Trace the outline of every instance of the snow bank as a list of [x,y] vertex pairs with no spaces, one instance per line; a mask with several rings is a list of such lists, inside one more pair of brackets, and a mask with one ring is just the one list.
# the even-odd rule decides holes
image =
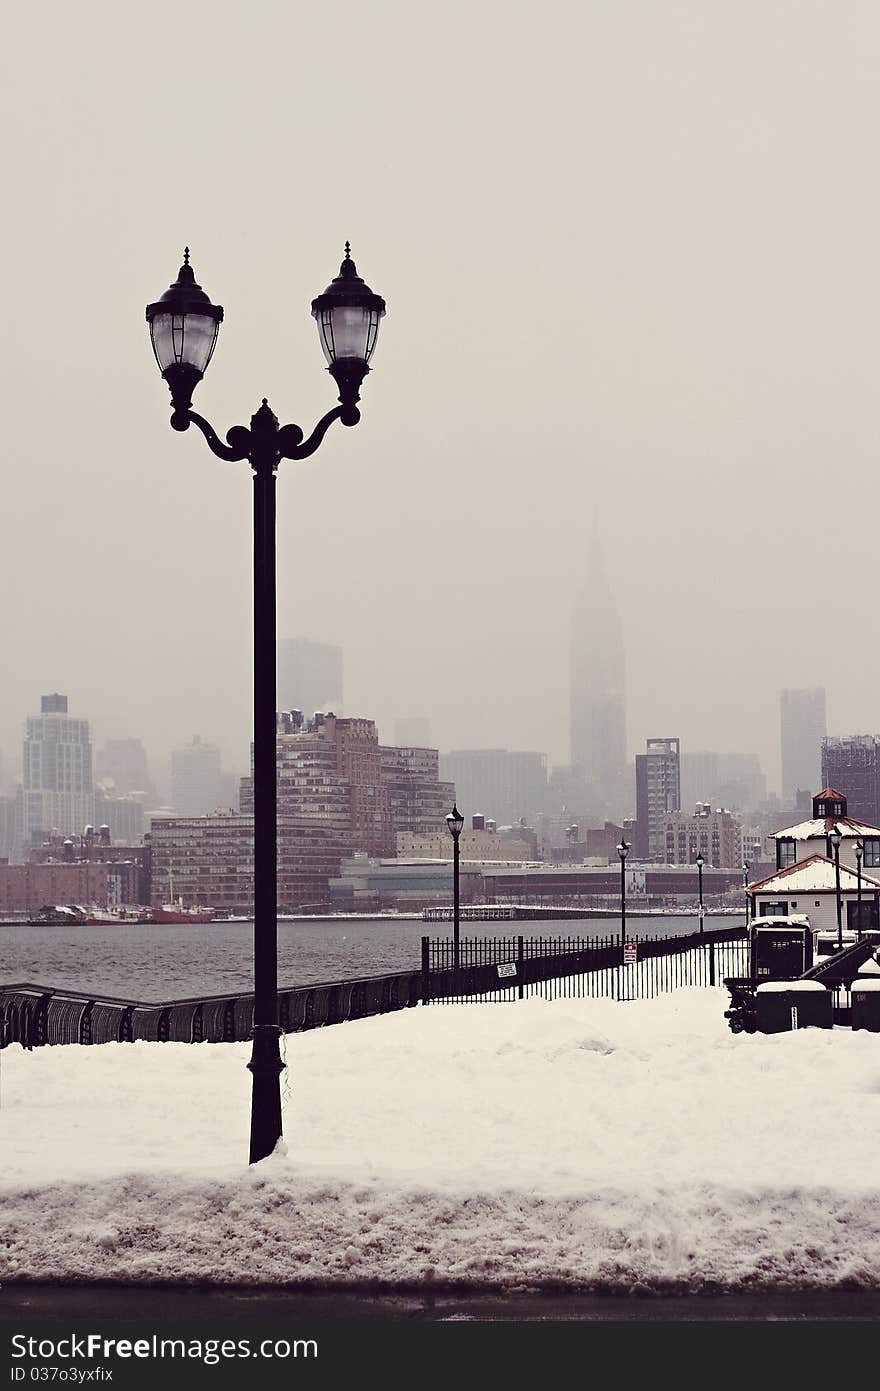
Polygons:
[[0,1278],[320,1284],[400,1284],[665,1288],[880,1286],[880,1208],[875,1168],[880,1122],[880,1037],[841,1029],[733,1037],[725,1025],[726,990],[684,990],[635,1004],[590,999],[431,1007],[287,1037],[289,1095],[285,1107],[286,1150],[252,1169],[246,1165],[250,1083],[247,1045],[121,1045],[3,1051],[0,1061]]

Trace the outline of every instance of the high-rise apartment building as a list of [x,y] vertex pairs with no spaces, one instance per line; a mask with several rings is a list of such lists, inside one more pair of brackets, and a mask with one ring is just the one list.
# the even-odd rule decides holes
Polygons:
[[94,823],[94,789],[91,736],[88,720],[69,717],[67,696],[55,693],[41,697],[41,714],[27,718],[23,748],[22,838],[26,846],[36,834],[54,831],[67,835],[82,832],[85,825]]
[[[299,710],[278,715],[277,758],[278,813],[294,821],[324,825],[336,835],[342,855],[361,850],[373,856],[394,854],[394,833],[389,792],[382,775],[382,759],[375,722],[365,719],[347,719],[317,712],[312,720],[305,720]],[[252,777],[241,783],[241,811],[250,812],[253,808]]]
[[855,735],[842,737],[825,737],[821,746],[821,786],[835,788],[846,796],[850,815],[873,825],[880,825],[880,737],[873,735]]
[[381,746],[380,751],[382,779],[388,791],[393,831],[395,835],[406,833],[423,836],[441,832],[449,835],[445,819],[455,800],[455,788],[454,783],[439,781],[439,757],[436,749],[410,746]]
[[217,810],[222,803],[224,786],[221,765],[221,754],[219,748],[195,735],[188,746],[171,751],[171,792],[173,809],[180,816],[196,816]]
[[826,733],[826,697],[824,688],[782,689],[780,699],[782,795],[784,803],[794,806],[798,790],[812,792],[820,785],[829,785],[820,772],[822,743]]
[[513,751],[505,749],[454,750],[440,758],[440,777],[454,785],[457,803],[463,814],[483,813],[501,824],[516,824],[523,818],[530,823],[546,809],[548,792],[546,755],[542,753]]
[[680,811],[669,813],[664,820],[665,842],[665,861],[670,864],[694,864],[699,854],[703,857],[705,864],[711,867],[740,869],[743,861],[743,835],[741,820],[728,810],[713,810],[710,804],[700,804],[692,815]]
[[636,858],[663,862],[666,858],[666,841],[665,824],[668,813],[679,810],[681,805],[680,784],[680,740],[676,738],[655,738],[646,740],[646,753],[636,755],[636,834],[633,848]]
[[571,765],[582,768],[603,815],[620,816],[626,811],[627,791],[625,784],[626,747],[625,656],[619,612],[605,575],[598,540],[594,538],[591,566],[587,581],[577,597],[572,617],[570,659]]
[[301,639],[279,639],[276,644],[277,660],[277,707],[283,710],[300,710],[308,720],[317,712],[341,711],[343,707],[343,652],[338,646]]

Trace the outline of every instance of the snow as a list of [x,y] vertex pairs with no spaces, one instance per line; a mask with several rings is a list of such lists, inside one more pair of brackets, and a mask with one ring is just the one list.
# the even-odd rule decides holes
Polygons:
[[258,1166],[246,1166],[250,1087],[247,1045],[119,1044],[4,1050],[0,1057],[0,1279],[442,1287],[681,1289],[880,1286],[880,1213],[876,1161],[880,1121],[880,1037],[863,1031],[807,1029],[771,1035],[731,1035],[723,1017],[728,992],[716,988],[680,990],[651,1000],[567,999],[420,1008],[287,1037],[286,1145]]
[[880,991],[880,979],[873,978],[863,979],[858,978],[852,983],[851,992],[866,993]]
[[823,991],[827,989],[820,981],[810,980],[787,980],[785,981],[765,981],[757,986],[756,993],[793,993]]
[[[836,866],[834,861],[824,856],[816,854],[774,873],[766,878],[749,885],[749,893],[764,896],[780,893],[788,894],[818,892],[836,892]],[[858,873],[842,863],[839,868],[841,889],[847,893],[858,892],[859,880]],[[880,885],[880,881],[862,872],[861,882],[863,893],[873,893]]]

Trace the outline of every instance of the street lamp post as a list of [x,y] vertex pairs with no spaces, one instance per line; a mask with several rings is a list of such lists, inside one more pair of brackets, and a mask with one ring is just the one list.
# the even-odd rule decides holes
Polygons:
[[840,848],[842,840],[842,834],[839,827],[836,823],[829,837],[833,849],[835,869],[836,909],[838,940],[838,950],[841,950],[843,945],[842,938],[841,884],[840,879]]
[[858,940],[861,940],[862,930],[862,859],[864,851],[864,845],[862,841],[858,840],[855,846],[855,853],[857,865],[857,926]]
[[464,819],[454,803],[452,811],[446,816],[447,825],[453,840],[453,968],[457,976],[460,966],[460,850],[459,841],[464,822]]
[[630,848],[630,846],[623,837],[617,847],[617,851],[620,861],[620,890],[621,912],[621,944],[622,952],[626,944],[626,882],[625,871],[626,861]]
[[749,907],[748,894],[749,872],[749,862],[743,861],[742,867],[745,904],[745,926],[747,930],[749,926]]
[[702,853],[698,853],[696,860],[696,864],[698,872],[699,919],[699,931],[702,936],[704,929],[704,914],[703,891],[703,867],[705,862]]
[[215,456],[230,462],[248,460],[254,476],[254,1007],[252,1055],[248,1065],[253,1077],[250,1146],[251,1164],[273,1152],[282,1132],[280,1080],[282,1068],[277,1000],[277,892],[275,475],[281,459],[304,460],[318,449],[330,425],[337,419],[347,427],[359,423],[359,389],[369,369],[385,304],[358,276],[347,242],[339,274],[312,306],[328,368],[338,387],[340,404],[324,415],[308,438],[297,424],[280,425],[265,398],[247,428],[238,424],[227,431],[224,444],[206,419],[192,409],[192,396],[211,359],[224,313],[196,283],[187,248],[175,283],[146,312],[153,349],[172,401],[171,428],[182,433],[195,423]]

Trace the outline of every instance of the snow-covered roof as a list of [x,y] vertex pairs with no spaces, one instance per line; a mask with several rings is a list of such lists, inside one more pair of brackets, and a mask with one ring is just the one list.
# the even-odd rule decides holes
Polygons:
[[[748,892],[765,894],[786,893],[836,892],[836,873],[834,861],[825,856],[814,855],[796,864],[776,871],[766,878],[749,885]],[[859,879],[856,872],[845,865],[840,865],[840,887],[843,892],[857,892]],[[862,872],[861,883],[863,893],[871,893],[880,890],[880,881]]]
[[837,825],[844,839],[855,839],[865,837],[880,837],[880,828],[874,826],[852,817],[827,817],[811,819],[773,833],[773,839],[787,839],[804,840],[812,838],[825,839]]
[[756,993],[780,993],[820,991],[825,991],[826,987],[821,982],[813,980],[803,980],[798,979],[787,981],[771,981],[763,982],[757,986]]

